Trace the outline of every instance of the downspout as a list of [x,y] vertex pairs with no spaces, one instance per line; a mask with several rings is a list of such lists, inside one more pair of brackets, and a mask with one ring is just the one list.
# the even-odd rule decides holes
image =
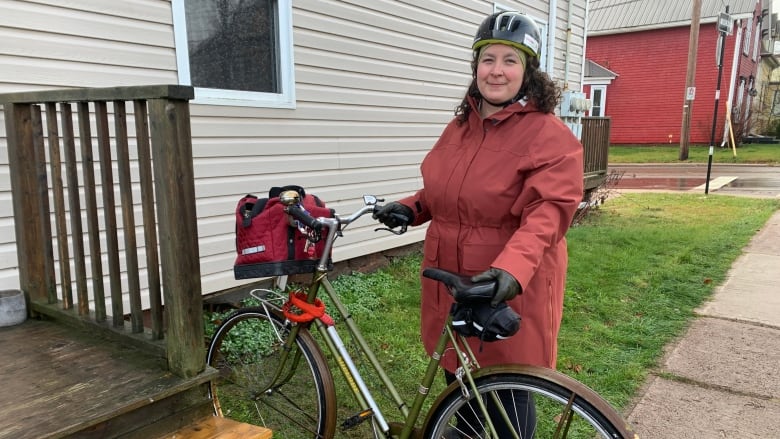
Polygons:
[[552,80],[555,76],[554,68],[555,50],[555,37],[557,25],[557,0],[550,0],[548,16],[549,18],[548,27],[548,42],[547,46],[548,50],[547,64],[546,71]]
[[[729,82],[729,89],[726,111],[730,113],[734,98],[736,81],[738,76],[738,70],[739,62],[742,51],[742,34],[743,36],[742,27],[742,20],[739,20],[738,23],[734,46],[734,51],[732,64],[731,75]],[[722,144],[727,139],[729,127],[724,123],[723,134],[721,141]],[[726,117],[730,118],[732,116],[728,113]]]
[[563,91],[569,90],[569,79],[570,57],[571,53],[570,46],[571,42],[572,24],[572,0],[568,0],[567,23],[566,36],[565,51],[564,80]]
[[584,75],[586,59],[587,38],[588,34],[589,16],[589,0],[586,0],[585,5],[585,11],[583,33],[583,43],[582,50],[583,56],[582,61],[583,65],[580,71],[580,90],[584,92]]

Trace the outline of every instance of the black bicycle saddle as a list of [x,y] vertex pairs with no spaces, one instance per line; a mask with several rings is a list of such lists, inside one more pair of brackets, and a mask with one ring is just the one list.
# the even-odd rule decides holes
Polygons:
[[496,281],[488,281],[475,283],[471,281],[471,276],[463,275],[438,268],[433,268],[429,267],[424,269],[422,273],[424,277],[439,281],[445,284],[449,289],[455,300],[460,303],[481,302],[491,300],[495,293]]

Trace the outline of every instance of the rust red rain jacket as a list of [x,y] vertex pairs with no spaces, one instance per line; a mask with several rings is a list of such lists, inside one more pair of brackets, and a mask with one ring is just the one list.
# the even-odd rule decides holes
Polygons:
[[[415,212],[414,226],[430,221],[425,239],[423,267],[437,267],[469,275],[477,274],[493,266],[511,273],[521,284],[523,293],[508,303],[522,316],[521,330],[509,340],[484,343],[480,351],[479,340],[471,339],[472,346],[482,366],[506,363],[520,363],[556,368],[557,340],[562,314],[564,286],[568,259],[565,236],[583,194],[583,161],[581,144],[556,115],[539,112],[532,103],[513,103],[483,121],[477,111],[472,111],[467,122],[459,126],[452,120],[420,166],[425,188],[400,201]],[[422,282],[421,329],[423,342],[429,355],[434,348],[453,300],[443,284],[423,277]],[[448,349],[442,364],[452,372],[456,366],[454,351]]]

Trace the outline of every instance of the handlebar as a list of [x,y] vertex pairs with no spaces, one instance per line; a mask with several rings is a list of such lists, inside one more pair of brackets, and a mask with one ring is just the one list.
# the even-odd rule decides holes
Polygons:
[[285,212],[289,214],[294,218],[309,227],[319,232],[322,228],[322,223],[318,221],[318,219],[310,215],[302,208],[298,205],[291,205],[285,207]]
[[[327,237],[325,241],[325,246],[318,267],[326,267],[328,262],[329,255],[336,237],[341,235],[342,230],[348,225],[365,215],[374,212],[382,206],[376,203],[385,201],[372,195],[364,195],[363,198],[365,205],[354,212],[347,216],[343,216],[336,213],[331,218],[325,217],[313,217],[298,204],[288,204],[284,206],[285,211],[293,218],[299,221],[313,230],[319,240],[319,234],[323,228],[327,228]],[[406,231],[406,225],[403,225],[398,231],[387,228],[380,228],[375,230],[387,230],[399,235]]]
[[[346,216],[335,213],[332,218],[322,217],[316,218],[312,216],[299,205],[295,204],[285,206],[285,212],[289,214],[295,219],[316,231],[320,231],[323,227],[341,229],[345,226],[350,224],[366,214],[375,212],[383,206],[376,203],[385,201],[372,195],[363,195],[365,206]],[[406,224],[411,220],[404,215],[396,214],[391,214],[402,224],[400,232],[388,228],[376,229],[379,230],[388,230],[396,234],[400,234],[406,232]]]

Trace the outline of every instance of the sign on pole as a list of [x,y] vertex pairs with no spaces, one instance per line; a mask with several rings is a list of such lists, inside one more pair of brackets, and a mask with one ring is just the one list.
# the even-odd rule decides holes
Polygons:
[[733,21],[728,13],[722,11],[719,15],[717,25],[719,32],[723,32],[729,35],[731,35],[733,28]]

